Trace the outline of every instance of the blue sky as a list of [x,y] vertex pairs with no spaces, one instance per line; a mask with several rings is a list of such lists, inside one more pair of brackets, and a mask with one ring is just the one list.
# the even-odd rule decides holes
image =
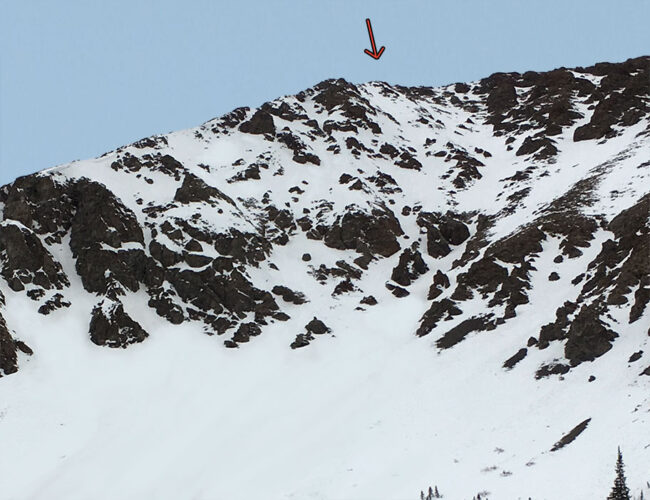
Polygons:
[[[377,80],[409,85],[437,85],[481,78],[497,71],[546,70],[561,66],[589,65],[599,61],[618,61],[650,53],[650,0],[371,0],[197,0],[175,1],[109,0],[3,0],[0,9],[0,186],[18,176],[70,161],[91,157],[146,136],[194,126],[241,105],[256,106],[281,95],[295,93],[326,78],[343,77],[354,82]],[[387,46],[383,57],[376,62],[362,52],[370,46],[364,18],[371,18],[378,44]]]

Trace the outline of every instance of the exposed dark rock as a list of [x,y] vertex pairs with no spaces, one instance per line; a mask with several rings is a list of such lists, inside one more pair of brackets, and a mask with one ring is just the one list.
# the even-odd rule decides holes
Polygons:
[[29,290],[26,293],[29,298],[34,301],[38,301],[45,296],[46,292],[41,288],[33,288]]
[[632,354],[628,360],[629,363],[631,363],[641,359],[641,358],[643,354],[643,349]]
[[185,246],[185,250],[189,252],[199,252],[203,251],[203,248],[200,242],[195,239],[191,239]]
[[496,217],[479,214],[477,218],[476,234],[472,235],[465,245],[465,249],[461,257],[453,262],[452,268],[464,267],[472,260],[478,256],[482,248],[488,245],[488,238],[489,231],[494,224]]
[[305,262],[307,262],[311,261],[312,258],[310,254],[308,253],[304,253],[302,256],[302,260]]
[[427,300],[433,300],[440,296],[443,292],[443,290],[438,286],[434,284],[430,286],[427,296]]
[[399,152],[397,148],[390,144],[384,143],[380,148],[380,153],[387,155],[391,158],[396,158],[399,154]]
[[174,197],[174,201],[185,204],[196,202],[204,202],[213,204],[222,201],[230,204],[234,206],[235,204],[232,199],[215,187],[210,186],[198,177],[190,173],[186,173],[182,184],[177,190]]
[[[24,342],[14,339],[6,324],[4,317],[0,313],[0,379],[5,375],[9,375],[18,371],[18,350],[29,356],[34,353]],[[0,292],[0,303],[4,303],[4,298]]]
[[346,262],[342,260],[336,262],[336,267],[330,268],[322,264],[317,268],[312,268],[311,274],[321,283],[325,283],[330,277],[334,278],[359,279],[363,272],[346,263]]
[[378,187],[380,192],[386,194],[391,194],[398,193],[402,191],[393,177],[383,172],[378,172],[376,175],[368,177],[367,180],[373,183]]
[[260,171],[261,168],[268,168],[268,164],[263,164],[253,163],[245,168],[244,170],[238,173],[226,181],[229,183],[246,181],[250,180],[261,180]]
[[347,137],[345,142],[347,150],[352,150],[354,154],[358,155],[360,151],[363,151],[372,153],[373,151],[367,147],[354,137]]
[[283,300],[294,304],[299,305],[306,303],[307,301],[304,294],[300,292],[296,292],[285,286],[277,285],[273,287],[272,292],[273,294],[282,296]]
[[197,254],[193,253],[186,253],[184,256],[184,260],[188,265],[189,267],[196,268],[202,268],[210,264],[213,259],[204,255]]
[[527,348],[521,348],[518,352],[514,354],[514,355],[504,362],[503,367],[506,369],[511,369],[518,363],[526,357],[527,353]]
[[[239,107],[228,113],[219,119],[219,124],[226,129],[231,129],[235,127],[241,123],[246,117],[247,113],[251,108],[245,107]],[[216,129],[213,129],[213,133],[217,131]]]
[[450,245],[458,245],[464,242],[468,238],[470,234],[466,225],[450,216],[421,211],[417,217],[417,224],[427,232],[427,253],[434,258],[440,258],[448,255],[451,251]]
[[93,343],[102,346],[106,346],[114,348],[125,348],[132,344],[142,342],[148,337],[148,333],[124,311],[123,306],[119,301],[114,301],[106,300],[99,303],[93,310],[89,329],[90,337]]
[[369,253],[367,252],[354,259],[354,263],[361,268],[365,270],[367,270],[369,265],[374,259],[374,257]]
[[63,308],[67,308],[71,306],[71,302],[64,300],[64,295],[58,293],[44,303],[38,310],[39,314],[48,315],[55,310]]
[[424,261],[419,251],[415,249],[406,248],[400,256],[398,265],[393,269],[391,277],[392,280],[402,286],[408,286],[420,276],[428,272],[428,267]]
[[410,295],[410,292],[404,288],[394,285],[390,283],[386,283],[386,288],[390,290],[393,295],[398,298],[402,298],[406,297]]
[[4,219],[11,219],[19,222],[39,235],[47,235],[48,240],[52,242],[61,243],[62,236],[66,234],[70,227],[75,208],[71,196],[70,185],[57,183],[48,175],[31,175],[16,179],[12,184],[4,188],[7,192],[5,196]]
[[[594,84],[585,79],[576,77],[565,68],[543,73],[527,72],[522,75],[518,73],[497,73],[480,81],[478,93],[488,95],[486,100],[489,114],[487,122],[493,125],[495,135],[510,133],[520,134],[532,129],[539,131],[540,136],[549,136],[561,134],[563,127],[568,127],[582,116],[572,106],[573,94],[587,95],[595,90]],[[517,87],[525,89],[521,96],[517,95]],[[554,154],[550,147],[542,156]]]
[[290,121],[307,120],[309,116],[305,113],[305,109],[297,103],[290,105],[286,102],[282,101],[283,102],[270,102],[264,103],[260,109],[284,120]]
[[[170,155],[162,155],[158,152],[151,154],[145,154],[141,156],[135,156],[127,152],[118,155],[118,159],[111,164],[111,168],[116,171],[124,171],[128,173],[138,173],[137,177],[140,178],[143,176],[142,172],[146,173],[158,172],[171,177],[178,181],[186,171],[183,165]],[[144,180],[149,184],[153,184],[154,180],[144,175]]]
[[314,317],[305,327],[306,331],[310,334],[318,335],[322,335],[331,332],[331,329],[325,325],[322,321]]
[[[628,127],[637,123],[646,115],[649,109],[647,102],[647,83],[650,76],[650,57],[642,57],[635,59],[630,59],[622,64],[609,66],[596,92],[592,92],[592,99],[597,102],[589,122],[574,131],[574,141],[581,141],[599,139],[616,135],[614,128],[616,125]],[[595,66],[584,70],[600,74],[602,70]]]
[[556,318],[554,322],[542,326],[540,331],[538,347],[541,349],[545,349],[549,344],[552,341],[558,340],[566,338],[566,334],[570,323],[569,316],[575,312],[578,306],[574,302],[567,301],[556,310]]
[[149,246],[149,250],[152,257],[162,264],[163,267],[168,268],[173,266],[184,260],[183,259],[183,255],[179,253],[173,251],[168,248],[157,241],[156,240],[152,240]]
[[331,296],[337,296],[345,293],[349,293],[354,291],[357,289],[349,278],[343,280],[337,284]]
[[44,289],[51,289],[55,288],[60,290],[69,285],[69,281],[61,266],[45,248],[38,237],[30,230],[15,224],[5,224],[0,224],[0,259],[2,263],[1,273],[13,291],[23,291],[26,285],[34,285]]
[[419,171],[422,169],[422,165],[409,151],[405,151],[400,154],[399,160],[395,160],[395,165],[401,168]]
[[268,219],[273,222],[275,226],[281,230],[290,232],[296,230],[296,225],[292,213],[286,209],[278,210],[275,206],[271,205],[272,206],[266,207],[266,210],[268,215]]
[[421,319],[421,324],[416,333],[419,337],[429,334],[438,324],[442,319],[450,319],[458,315],[462,314],[462,310],[459,309],[454,301],[445,298],[445,299],[434,301]]
[[554,452],[559,450],[572,442],[586,429],[590,422],[592,418],[588,418],[573,428],[570,432],[565,435],[552,447],[550,451]]
[[[342,122],[347,128],[354,127],[353,131],[356,132],[356,128],[363,128],[368,129],[375,134],[381,134],[382,131],[378,124],[370,118],[378,113],[367,99],[362,96],[356,86],[342,79],[335,80],[331,79],[320,83],[314,87],[315,92],[314,101],[323,106],[328,112],[332,112],[335,108],[341,111],[342,115],[349,120]],[[330,134],[333,126],[331,121],[328,128],[328,123],[324,123],[323,130]]]
[[547,137],[534,138],[528,135],[516,153],[517,156],[528,155],[537,152],[536,157],[539,158],[547,158],[555,155],[558,151],[552,140]]
[[[650,238],[647,222],[647,215],[650,211],[648,203],[650,197],[646,196],[632,207],[622,212],[608,224],[608,229],[614,233],[615,239],[606,241],[597,257],[588,266],[588,278],[583,287],[577,300],[577,304],[567,303],[557,310],[555,322],[545,325],[540,332],[540,348],[546,347],[550,341],[566,339],[565,354],[573,366],[585,361],[592,361],[608,352],[617,335],[608,325],[606,317],[608,309],[612,304],[619,305],[627,303],[627,297],[636,287],[635,300],[630,309],[630,322],[634,321],[646,307],[648,300],[645,283],[650,275],[650,263],[646,257],[650,252]],[[574,319],[569,319],[569,314],[576,312]]]
[[132,144],[135,147],[139,149],[149,148],[160,149],[160,148],[168,145],[167,137],[161,136],[152,136],[150,137],[144,138]]
[[346,184],[350,182],[354,177],[346,173],[345,173],[340,176],[339,181],[340,184]]
[[630,322],[636,321],[642,314],[650,300],[650,245],[650,228],[648,224],[648,214],[650,214],[650,195],[646,195],[632,207],[623,211],[608,223],[608,229],[614,233],[615,239],[606,241],[596,259],[588,266],[591,276],[582,288],[581,295],[585,297],[606,297],[607,304],[627,304],[626,296],[636,289],[634,303],[630,310]]
[[427,252],[431,257],[438,258],[444,257],[450,253],[451,249],[438,228],[434,226],[430,226],[427,230]]
[[[72,221],[70,237],[70,245],[73,255],[76,259],[76,269],[86,290],[94,293],[107,294],[113,298],[124,293],[123,288],[136,292],[143,281],[147,265],[147,260],[144,250],[144,239],[142,230],[134,213],[130,210],[103,185],[82,178],[75,186],[76,205],[77,209]],[[142,249],[121,249],[127,243],[142,247]]]
[[148,302],[149,307],[153,308],[158,315],[166,319],[171,323],[176,325],[181,324],[185,321],[185,315],[181,306],[175,303],[171,293],[161,288],[154,288],[149,290],[150,298]]
[[314,339],[314,337],[308,334],[298,334],[295,339],[290,345],[291,349],[296,349],[308,346],[310,343],[310,341]]
[[582,307],[571,323],[567,335],[568,339],[565,345],[565,355],[571,362],[573,366],[585,361],[592,361],[605,353],[611,349],[611,342],[618,336],[615,332],[608,328],[604,322],[600,320],[600,307],[596,304],[587,305]]
[[463,321],[444,334],[441,338],[436,341],[436,346],[442,349],[450,348],[460,342],[470,333],[484,331],[489,329],[491,314],[490,315],[473,317]]
[[259,325],[253,322],[246,323],[242,323],[237,330],[232,339],[232,341],[238,343],[244,343],[249,342],[250,338],[256,336],[260,335],[262,330]]
[[440,222],[438,227],[443,238],[452,245],[459,245],[466,241],[469,238],[470,234],[469,230],[465,224],[450,217],[443,217]]
[[560,277],[557,272],[554,271],[549,274],[548,279],[550,281],[557,281],[561,278]]
[[243,123],[239,127],[240,131],[251,134],[275,134],[275,127],[273,117],[266,111],[260,109],[255,112],[251,118],[251,119]]
[[214,235],[214,248],[222,255],[230,257],[236,262],[257,266],[258,263],[266,259],[266,255],[270,252],[271,245],[268,240],[255,233],[243,233],[235,229],[231,229],[228,233]]
[[290,318],[291,317],[287,314],[283,312],[277,312],[272,315],[272,317],[273,319],[284,322],[284,321],[288,321]]
[[372,306],[377,304],[378,303],[375,297],[371,295],[372,296],[367,296],[363,298],[360,302],[362,304],[368,305]]
[[367,249],[373,254],[378,254],[384,257],[389,257],[398,251],[400,247],[397,237],[403,234],[402,228],[392,211],[383,205],[374,209],[369,213],[359,210],[351,209],[341,216],[337,217],[336,222],[328,229],[324,239],[325,243],[328,247],[344,250],[349,249],[356,250],[360,253],[365,253]]
[[293,156],[293,160],[297,163],[302,164],[310,163],[316,165],[320,165],[321,163],[320,158],[316,155],[312,153],[307,153],[303,153],[297,154]]
[[451,285],[449,279],[446,274],[439,270],[437,270],[433,278],[433,284],[436,286],[447,288]]
[[539,379],[553,375],[564,375],[570,371],[570,366],[566,365],[566,364],[554,362],[555,363],[546,364],[540,367],[535,374],[535,378]]

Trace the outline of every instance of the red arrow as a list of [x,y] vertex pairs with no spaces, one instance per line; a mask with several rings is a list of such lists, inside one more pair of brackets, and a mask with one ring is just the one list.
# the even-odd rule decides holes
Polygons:
[[370,19],[366,19],[366,23],[372,47],[372,52],[366,48],[364,51],[365,53],[370,56],[377,60],[381,57],[386,47],[382,46],[378,53],[377,51]]

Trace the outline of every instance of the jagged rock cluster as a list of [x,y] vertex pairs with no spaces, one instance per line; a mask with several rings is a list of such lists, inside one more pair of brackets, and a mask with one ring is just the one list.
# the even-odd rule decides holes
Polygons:
[[[189,154],[174,135],[151,137],[105,155],[100,166],[75,165],[21,178],[0,190],[0,274],[10,292],[29,296],[40,314],[55,314],[72,306],[70,273],[77,274],[85,291],[97,299],[88,321],[90,340],[98,345],[125,348],[155,333],[145,331],[124,302],[131,294],[146,293],[149,307],[172,324],[200,321],[208,334],[223,336],[225,347],[238,348],[262,334],[270,322],[290,320],[292,309],[316,307],[313,298],[288,286],[277,274],[271,287],[256,280],[251,270],[295,272],[275,265],[273,256],[284,247],[295,249],[295,260],[307,266],[305,276],[327,287],[329,301],[353,296],[359,312],[377,304],[382,290],[364,288],[364,277],[380,271],[391,300],[405,300],[420,281],[430,283],[417,336],[436,335],[436,347],[447,350],[474,333],[497,330],[529,304],[536,267],[548,245],[555,241],[560,249],[553,262],[578,261],[585,270],[572,281],[580,291],[556,309],[554,321],[543,326],[503,364],[511,370],[534,348],[544,350],[553,342],[563,342],[565,358],[538,367],[537,376],[566,373],[572,366],[604,356],[618,335],[612,307],[627,307],[630,324],[642,320],[650,297],[649,197],[632,195],[633,201],[610,215],[597,211],[601,184],[624,160],[641,158],[631,175],[641,176],[648,170],[650,57],[620,63],[539,73],[500,73],[471,84],[457,84],[439,89],[372,84],[357,86],[342,80],[327,80],[304,92],[266,104],[255,110],[241,107],[182,136],[185,144],[194,141]],[[575,167],[562,163],[562,151],[577,145],[593,149],[634,129],[637,134],[609,160],[568,183],[563,191],[544,199],[535,184]],[[32,353],[0,316],[0,375],[17,371],[19,353]],[[316,317],[295,335],[291,348],[303,348],[332,329]],[[306,242],[336,256],[334,265],[318,261],[300,246]],[[608,235],[594,259],[580,261],[602,231]],[[546,281],[563,283],[561,274],[554,270]],[[478,195],[491,197],[482,204],[468,202]],[[233,159],[228,144],[241,142]],[[479,299],[484,307],[479,311],[468,307]],[[75,267],[64,268],[67,254]]]

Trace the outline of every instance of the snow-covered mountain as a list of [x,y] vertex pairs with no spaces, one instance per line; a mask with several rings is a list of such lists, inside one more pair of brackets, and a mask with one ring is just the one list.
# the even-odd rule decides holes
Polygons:
[[613,483],[617,446],[622,448],[631,493],[650,493],[650,155],[650,56],[619,63],[539,73],[498,73],[477,82],[434,88],[330,80],[254,109],[240,108],[191,130],[147,138],[88,161],[75,162],[21,178],[0,189],[0,389],[0,499],[417,499],[431,484],[447,499],[582,499],[605,498]]

